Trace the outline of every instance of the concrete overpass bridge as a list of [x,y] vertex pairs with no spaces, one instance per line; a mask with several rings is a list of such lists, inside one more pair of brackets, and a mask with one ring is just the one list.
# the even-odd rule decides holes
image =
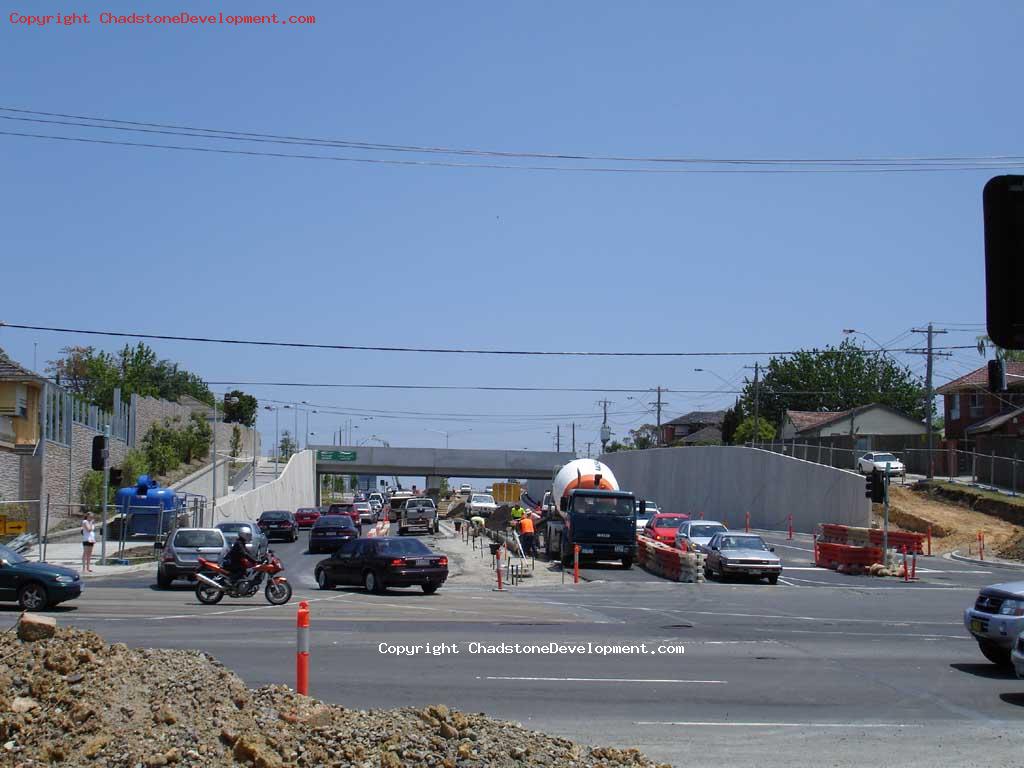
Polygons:
[[341,475],[424,476],[427,487],[432,487],[432,480],[450,477],[508,478],[550,481],[556,469],[575,458],[574,453],[548,451],[389,447],[371,446],[313,446],[317,484],[320,488],[319,476],[324,474]]

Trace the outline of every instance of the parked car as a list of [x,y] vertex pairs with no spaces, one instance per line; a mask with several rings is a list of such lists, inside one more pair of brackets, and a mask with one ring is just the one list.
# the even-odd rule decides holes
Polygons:
[[313,553],[334,551],[346,541],[359,538],[359,531],[348,515],[330,515],[319,518],[310,530],[308,544],[308,552]]
[[436,506],[431,498],[423,497],[410,499],[403,506],[398,522],[398,532],[400,536],[408,532],[421,530],[428,533],[436,533],[439,529],[439,525]]
[[475,516],[488,517],[496,510],[498,505],[496,504],[492,495],[488,494],[472,493],[468,505],[468,512],[470,516]]
[[704,569],[706,578],[717,575],[723,578],[730,576],[743,576],[767,579],[770,584],[776,584],[782,572],[781,560],[759,535],[753,534],[726,532],[719,532],[714,535],[708,543]]
[[33,562],[8,547],[0,545],[0,601],[9,602],[16,601],[21,609],[31,611],[44,609],[79,597],[82,590],[82,584],[79,573],[70,568],[41,562]]
[[314,507],[305,507],[297,509],[294,516],[297,524],[300,528],[305,527],[312,527],[322,514],[321,509]]
[[729,531],[727,527],[720,522],[707,520],[690,520],[681,524],[676,532],[675,546],[682,549],[706,551],[707,546],[713,536],[717,533]]
[[357,502],[354,504],[355,510],[359,516],[359,522],[362,523],[375,524],[377,521],[377,514],[370,502]]
[[662,513],[653,515],[648,521],[643,531],[644,535],[666,544],[674,545],[677,531],[681,524],[689,520],[689,516],[681,513]]
[[[157,569],[157,586],[161,588],[169,588],[174,580],[184,578],[194,580],[199,567],[198,562],[199,557],[217,562],[223,559],[229,548],[223,532],[217,528],[178,528],[162,546],[162,550]],[[161,548],[158,540],[157,547]]]
[[884,474],[886,470],[886,464],[889,463],[889,468],[890,476],[905,476],[906,472],[905,466],[897,457],[890,453],[884,453],[870,452],[865,454],[858,459],[858,471],[864,474],[871,474],[875,469]]
[[363,585],[369,592],[382,593],[389,587],[420,586],[425,593],[432,595],[448,578],[448,557],[431,551],[421,540],[389,537],[355,539],[344,543],[336,552],[315,565],[315,576],[320,589],[332,589],[338,585]]
[[277,538],[293,542],[298,539],[298,525],[293,514],[289,511],[283,510],[276,511],[264,511],[260,516],[257,523],[268,539]]
[[256,523],[242,522],[223,522],[214,526],[222,531],[229,550],[241,531],[248,529],[252,535],[250,548],[258,559],[264,557],[269,550],[269,540]]
[[1012,664],[1011,654],[1019,635],[1024,629],[1024,581],[995,584],[982,588],[973,605],[965,610],[964,623],[967,630],[977,642],[982,655],[994,664],[1006,668]]
[[337,503],[331,504],[328,510],[328,515],[344,515],[349,517],[356,526],[360,525],[359,512],[356,510],[354,501],[349,503]]

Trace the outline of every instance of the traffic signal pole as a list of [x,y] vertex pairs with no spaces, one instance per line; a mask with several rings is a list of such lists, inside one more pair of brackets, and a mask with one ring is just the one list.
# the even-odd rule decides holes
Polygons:
[[884,512],[883,517],[883,566],[888,567],[887,555],[888,551],[889,508],[889,485],[890,463],[887,461],[883,489],[884,490],[883,507]]

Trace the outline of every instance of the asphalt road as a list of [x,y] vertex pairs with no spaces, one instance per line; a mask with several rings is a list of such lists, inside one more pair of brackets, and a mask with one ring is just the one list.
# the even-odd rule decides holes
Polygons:
[[[591,569],[603,578],[573,586],[520,587],[504,594],[455,577],[434,596],[407,589],[374,596],[353,588],[321,593],[311,576],[318,556],[304,554],[305,534],[296,544],[274,544],[295,586],[295,601],[283,607],[268,606],[262,598],[202,607],[187,586],[167,591],[154,590],[152,573],[90,581],[81,600],[51,612],[60,620],[100,631],[109,641],[148,646],[200,648],[217,656],[252,685],[292,682],[296,600],[312,601],[311,694],[351,707],[389,707],[440,702],[469,711],[480,711],[590,743],[640,747],[651,756],[685,766],[698,754],[733,765],[790,766],[795,764],[931,766],[937,764],[1018,765],[1019,748],[1014,738],[1024,713],[1024,683],[987,664],[961,625],[961,613],[980,585],[1016,578],[1016,573],[936,559],[919,562],[920,582],[846,576],[810,567],[809,540],[787,541],[784,535],[768,535],[788,569],[779,585],[737,583],[678,584],[615,567]],[[584,646],[647,644],[647,654],[566,648],[550,653],[500,653],[500,644]],[[653,653],[661,646],[679,646],[685,653]],[[429,654],[424,646],[444,647],[444,654]]]

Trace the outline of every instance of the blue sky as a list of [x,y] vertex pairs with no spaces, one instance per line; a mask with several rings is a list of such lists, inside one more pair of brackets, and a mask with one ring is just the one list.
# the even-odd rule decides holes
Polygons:
[[[984,316],[980,190],[992,172],[811,175],[610,175],[380,166],[109,147],[0,136],[4,284],[0,319],[31,324],[332,343],[592,350],[785,350],[840,342],[843,327],[862,328],[883,343],[933,319],[957,330],[942,341],[970,344]],[[44,13],[71,8],[35,2],[6,10],[0,22],[0,56],[8,73],[1,106],[248,131],[393,143],[606,154],[741,157],[825,157],[1016,154],[1024,112],[1017,76],[1024,6],[1017,3],[676,3],[238,3],[78,3],[77,11],[315,13],[317,24],[303,27],[23,27],[8,22],[9,10]],[[256,349],[164,342],[152,346],[211,381],[236,380],[716,389],[724,384],[697,366],[736,381],[755,359],[522,359]],[[256,396],[350,409],[508,415],[504,419],[374,418],[356,432],[402,445],[443,445],[446,428],[453,446],[546,448],[556,425],[578,420],[577,445],[597,440],[599,394],[342,391],[254,388]],[[0,345],[22,363],[47,360],[82,337],[0,329]],[[175,137],[140,137],[1,121],[0,129],[186,144]],[[620,434],[645,420],[646,396],[630,401],[612,394],[613,428]],[[731,395],[668,395],[666,419],[693,408],[725,407]],[[964,351],[939,365],[940,381],[981,364],[976,352]],[[317,413],[310,427],[327,441],[344,417]],[[116,338],[91,341],[114,350]]]

